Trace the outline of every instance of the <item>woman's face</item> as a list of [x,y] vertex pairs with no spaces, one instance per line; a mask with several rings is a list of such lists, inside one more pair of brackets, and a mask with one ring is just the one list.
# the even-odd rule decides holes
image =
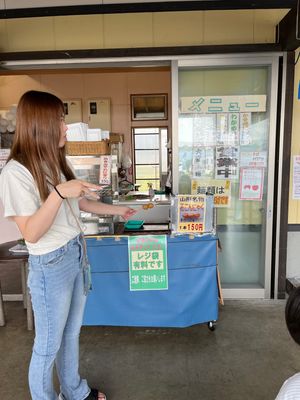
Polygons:
[[61,116],[60,129],[60,133],[59,148],[65,147],[64,146],[67,140],[66,135],[67,130],[68,128],[65,122],[64,115],[62,118]]

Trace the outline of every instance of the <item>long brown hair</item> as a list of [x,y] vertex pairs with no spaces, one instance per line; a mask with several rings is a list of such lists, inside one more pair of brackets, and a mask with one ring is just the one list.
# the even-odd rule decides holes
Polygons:
[[74,179],[74,175],[66,160],[65,147],[58,148],[61,134],[61,119],[64,114],[64,107],[62,101],[54,95],[46,92],[36,91],[31,91],[24,93],[18,104],[17,111],[15,136],[8,161],[13,159],[19,162],[27,168],[31,173],[38,188],[42,201],[46,200],[49,194],[49,184],[55,186],[61,182],[61,174],[63,174],[67,180]]

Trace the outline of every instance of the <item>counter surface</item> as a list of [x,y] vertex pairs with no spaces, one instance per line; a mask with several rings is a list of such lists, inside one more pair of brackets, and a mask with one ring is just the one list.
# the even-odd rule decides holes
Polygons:
[[[139,198],[131,196],[126,200],[126,198],[122,200],[120,199],[117,204],[121,205],[125,205],[135,209],[137,213],[129,219],[136,219],[143,220],[147,223],[168,223],[170,219],[170,198],[165,195],[155,195],[153,199],[151,199],[144,193],[139,194],[143,198]],[[152,208],[146,208],[142,207],[151,202]],[[134,196],[138,196],[138,191],[136,195]]]

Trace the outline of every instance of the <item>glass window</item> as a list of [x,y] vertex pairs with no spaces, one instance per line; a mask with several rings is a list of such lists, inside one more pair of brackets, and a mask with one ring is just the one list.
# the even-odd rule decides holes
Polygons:
[[135,156],[136,164],[159,164],[159,150],[138,150],[135,152]]
[[151,127],[145,128],[133,128],[134,158],[134,176],[136,185],[140,185],[139,190],[142,191],[148,191],[148,183],[152,183],[154,189],[158,190],[163,189],[168,171],[168,150],[167,146],[168,140],[168,132],[167,128]]
[[136,165],[136,179],[159,179],[160,176],[159,165]]
[[146,135],[142,134],[144,135],[135,135],[135,149],[150,149],[148,148],[155,149],[159,149],[159,135],[157,134],[154,135],[150,134]]

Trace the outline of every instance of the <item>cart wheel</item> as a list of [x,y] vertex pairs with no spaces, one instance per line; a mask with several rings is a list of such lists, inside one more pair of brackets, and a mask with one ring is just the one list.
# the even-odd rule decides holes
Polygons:
[[214,331],[216,327],[216,321],[209,321],[208,324],[208,328],[212,331]]

